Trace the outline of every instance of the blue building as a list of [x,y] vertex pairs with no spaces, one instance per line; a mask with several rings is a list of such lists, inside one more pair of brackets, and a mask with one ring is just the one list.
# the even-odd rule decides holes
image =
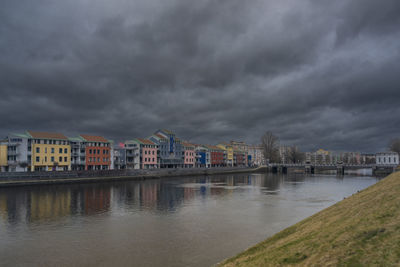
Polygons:
[[158,156],[160,164],[160,168],[179,168],[183,167],[184,163],[184,147],[181,140],[176,137],[174,133],[168,130],[164,129],[156,131],[153,135],[151,135],[148,139],[155,143],[159,146]]

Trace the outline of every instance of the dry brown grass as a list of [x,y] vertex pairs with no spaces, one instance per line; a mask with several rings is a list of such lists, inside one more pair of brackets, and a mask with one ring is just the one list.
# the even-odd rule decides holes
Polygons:
[[219,266],[282,266],[286,265],[305,266],[400,266],[400,171],[389,176],[372,186],[298,223],[280,232],[268,239],[232,258],[222,262]]

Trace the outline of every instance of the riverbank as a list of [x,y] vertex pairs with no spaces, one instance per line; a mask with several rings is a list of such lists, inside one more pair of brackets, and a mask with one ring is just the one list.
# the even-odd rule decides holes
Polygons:
[[399,266],[400,259],[400,172],[396,172],[378,182],[374,185],[341,201],[330,207],[278,233],[264,241],[232,258],[224,261],[218,266],[280,266],[284,265],[315,266]]
[[172,177],[213,175],[222,174],[247,173],[260,172],[265,171],[262,166],[258,168],[204,168],[182,169],[160,169],[138,170],[118,170],[96,171],[80,171],[58,172],[37,172],[5,173],[1,173],[0,178],[0,187],[19,186],[46,184],[78,183],[101,182],[123,180],[140,180]]

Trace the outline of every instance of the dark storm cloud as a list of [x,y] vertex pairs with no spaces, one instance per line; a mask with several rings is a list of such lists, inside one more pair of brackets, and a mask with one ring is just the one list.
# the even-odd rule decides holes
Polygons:
[[40,0],[36,1],[2,1],[0,11],[0,103],[1,135],[25,129],[59,131],[72,135],[82,133],[100,134],[119,141],[135,137],[146,137],[158,128],[169,128],[183,138],[196,142],[214,143],[234,139],[241,139],[256,144],[265,130],[272,130],[285,144],[297,144],[306,150],[322,147],[329,149],[369,151],[384,150],[389,139],[400,135],[400,87],[400,16],[400,4],[397,0],[377,1],[370,0],[338,1],[271,1],[209,0],[193,2],[178,0],[95,1],[87,0],[59,1]]

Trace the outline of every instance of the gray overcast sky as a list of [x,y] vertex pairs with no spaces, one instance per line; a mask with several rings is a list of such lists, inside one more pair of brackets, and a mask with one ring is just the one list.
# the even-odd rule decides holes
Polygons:
[[69,135],[84,133],[101,135],[119,141],[135,137],[146,137],[160,127],[175,131],[179,137],[195,142],[212,143],[232,139],[258,143],[263,132],[270,130],[280,137],[282,143],[299,145],[303,150],[325,149],[370,152],[385,150],[390,139],[400,135],[400,0],[336,0],[283,0],[279,1],[207,0],[196,1],[178,0],[72,0],[65,1],[44,0],[2,0],[0,4],[0,135],[27,130],[59,131]]

